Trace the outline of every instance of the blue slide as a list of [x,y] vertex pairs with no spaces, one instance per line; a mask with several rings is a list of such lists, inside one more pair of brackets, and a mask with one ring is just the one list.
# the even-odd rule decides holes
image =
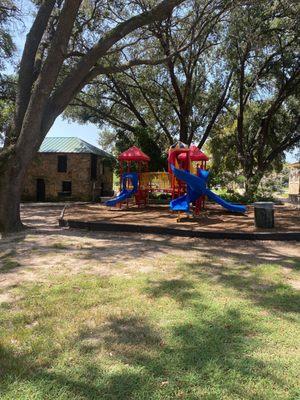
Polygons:
[[[104,203],[108,206],[115,206],[117,203],[122,202],[127,199],[131,197],[137,192],[138,188],[138,177],[137,173],[132,172],[134,173],[124,173],[122,176],[122,190],[119,195],[112,199],[105,202],[107,203]],[[126,188],[126,183],[128,179],[130,179],[132,183],[133,188],[129,190],[129,189]]]
[[203,195],[208,196],[212,200],[219,204],[223,207],[232,212],[242,213],[246,213],[246,207],[241,205],[236,205],[226,201],[214,193],[206,187],[209,172],[205,170],[199,170],[199,176],[194,175],[189,172],[182,170],[177,169],[172,165],[171,167],[174,174],[177,178],[187,183],[187,193],[179,198],[175,199],[170,202],[170,206],[171,210],[176,211],[182,211],[189,212],[190,208],[190,203],[196,201],[199,197]]

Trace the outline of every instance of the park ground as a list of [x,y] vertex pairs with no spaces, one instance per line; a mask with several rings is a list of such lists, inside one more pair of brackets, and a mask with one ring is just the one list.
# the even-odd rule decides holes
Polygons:
[[[177,224],[177,218],[178,214],[170,212],[169,204],[159,205],[151,205],[145,208],[131,205],[129,208],[110,208],[102,204],[71,204],[65,209],[64,216],[65,220],[96,222],[114,224],[126,224],[138,226],[147,226],[169,228],[173,228],[185,230],[195,230],[217,232],[244,232],[251,233],[263,231],[268,231],[268,229],[260,229],[255,227],[254,220],[254,210],[253,206],[247,206],[247,212],[243,214],[225,212],[223,208],[216,204],[210,203],[206,203],[205,210],[201,211],[199,215],[194,218],[190,217],[186,217],[186,213],[181,213],[181,222]],[[299,232],[300,228],[300,212],[297,206],[286,203],[281,205],[275,205],[275,229],[270,230],[273,232]]]
[[23,217],[31,230],[0,240],[0,400],[63,400],[118,399],[155,400],[176,399],[273,400],[277,399],[300,400],[299,379],[300,351],[299,326],[300,296],[300,263],[299,244],[291,242],[251,242],[187,239],[163,236],[76,231],[56,227],[60,208],[24,207]]

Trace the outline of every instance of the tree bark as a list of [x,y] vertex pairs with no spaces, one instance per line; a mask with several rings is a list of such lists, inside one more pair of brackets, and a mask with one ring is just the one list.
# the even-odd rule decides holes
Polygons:
[[36,154],[47,132],[43,132],[39,129],[35,131],[29,127],[26,132],[24,129],[24,135],[36,137],[40,135],[40,139],[33,144],[29,139],[20,149],[18,146],[14,145],[4,148],[0,155],[0,232],[7,233],[21,230],[23,226],[20,215],[20,204],[24,181],[29,164]]
[[35,20],[27,36],[21,61],[19,71],[18,86],[16,102],[16,111],[14,124],[15,138],[16,139],[21,131],[23,119],[27,109],[30,99],[31,91],[34,80],[34,67],[37,51],[47,26],[50,16],[55,4],[55,0],[50,0],[47,2],[42,3],[39,9]]
[[188,117],[184,115],[181,114],[180,121],[179,119],[180,125],[180,133],[179,140],[184,143],[186,144],[190,144],[188,142]]
[[7,160],[5,166],[0,167],[0,232],[8,233],[21,230],[23,227],[20,216],[20,202],[23,183],[24,177],[24,173],[21,167],[16,162],[11,160]]
[[245,174],[246,178],[245,187],[245,196],[249,201],[253,201],[259,185],[263,176],[263,173],[252,173],[249,175]]

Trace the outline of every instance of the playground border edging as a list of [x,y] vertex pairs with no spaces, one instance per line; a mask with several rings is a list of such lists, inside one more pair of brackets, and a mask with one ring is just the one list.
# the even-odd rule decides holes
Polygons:
[[119,232],[153,234],[195,238],[242,240],[255,240],[288,241],[300,241],[300,232],[257,232],[253,233],[243,232],[203,231],[180,229],[155,226],[125,224],[113,223],[114,224],[100,222],[82,221],[59,218],[59,226],[64,227],[68,227],[78,229],[86,229],[92,231]]

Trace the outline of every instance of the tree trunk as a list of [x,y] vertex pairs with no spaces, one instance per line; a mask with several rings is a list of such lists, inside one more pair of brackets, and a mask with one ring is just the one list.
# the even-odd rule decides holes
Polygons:
[[179,140],[184,143],[187,144],[188,144],[188,124],[186,116],[181,116],[180,121],[180,133]]
[[15,165],[13,165],[11,161],[7,161],[1,168],[0,179],[0,232],[4,233],[8,233],[22,230],[23,227],[20,216],[20,203],[23,184],[24,176],[24,172],[20,168]]
[[245,197],[251,201],[255,200],[254,199],[254,197],[257,192],[258,187],[263,175],[264,174],[259,174],[255,173],[257,174],[253,174],[249,175],[245,174],[246,178],[245,189]]
[[[29,140],[23,142],[22,146],[16,145],[4,148],[0,155],[0,233],[8,233],[23,230],[23,225],[20,216],[20,204],[24,181],[27,169],[31,161],[37,152],[47,132],[44,132],[31,130],[32,137],[37,137],[36,142],[34,143]],[[24,136],[30,137],[29,134]]]

